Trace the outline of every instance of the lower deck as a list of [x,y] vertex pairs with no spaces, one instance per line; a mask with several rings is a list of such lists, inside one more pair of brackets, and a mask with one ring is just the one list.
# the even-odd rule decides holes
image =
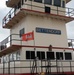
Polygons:
[[74,68],[73,64],[74,66],[74,61],[70,61],[56,60],[50,60],[44,59],[46,60],[40,60],[37,58],[33,60],[22,60],[18,61],[20,60],[10,61],[6,63],[0,64],[0,74],[2,75],[3,74],[8,75],[9,74],[14,75],[12,74],[18,75],[16,74],[21,75],[74,75]]
[[[0,73],[1,75],[3,74],[7,75],[11,74],[14,75],[12,74],[18,75],[16,74],[21,75],[74,75],[74,57],[73,59],[74,55],[74,48],[68,48],[56,47],[52,47],[52,45],[48,46],[49,47],[43,46],[38,46],[22,45],[10,45],[10,46],[6,48],[6,47],[1,51],[0,52],[0,57],[3,57],[2,60],[3,58],[3,62],[0,63]],[[16,51],[20,51],[19,52],[17,52],[18,56],[19,59],[17,60],[15,60],[15,51]],[[4,58],[5,56],[6,58],[6,54],[8,58],[6,59],[8,59],[7,62],[4,62]],[[14,57],[14,60],[11,59],[13,59]],[[20,54],[18,53],[20,52]]]

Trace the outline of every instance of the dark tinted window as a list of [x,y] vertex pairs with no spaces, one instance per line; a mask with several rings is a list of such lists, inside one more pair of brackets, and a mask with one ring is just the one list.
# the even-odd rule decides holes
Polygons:
[[65,1],[62,1],[62,7],[65,8]]
[[38,51],[37,54],[38,59],[41,59],[39,60],[45,59],[45,52]]
[[71,53],[67,52],[65,54],[65,60],[72,60],[72,56]]
[[17,9],[21,8],[21,1],[19,2],[17,7],[19,8]]
[[19,33],[20,33],[20,38],[24,33],[24,29],[25,28],[21,29]]
[[41,59],[41,54],[38,50],[37,55],[38,59]]
[[45,52],[41,52],[41,59],[45,59]]
[[21,0],[21,4],[23,5],[24,4],[24,0]]
[[44,0],[44,3],[47,4],[52,5],[52,0]]
[[26,51],[26,59],[30,59],[31,56],[30,51]]
[[56,59],[59,60],[63,60],[63,53],[61,52],[56,52]]
[[42,3],[42,0],[33,0],[36,2]]
[[35,52],[33,51],[26,51],[26,59],[34,59],[35,57]]
[[57,6],[61,7],[61,0],[54,0],[54,5]]
[[31,59],[35,59],[35,52],[33,51],[31,51]]
[[45,7],[45,11],[46,13],[50,13],[50,7]]
[[47,52],[47,59],[54,60],[55,59],[54,52]]

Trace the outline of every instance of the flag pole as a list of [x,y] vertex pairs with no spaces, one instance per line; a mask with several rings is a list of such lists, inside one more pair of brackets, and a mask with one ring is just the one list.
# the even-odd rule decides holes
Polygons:
[[35,57],[35,61],[36,73],[38,72],[37,65],[37,61],[38,59],[36,53],[35,41],[34,30],[33,33],[33,37],[34,41],[33,39],[34,47]]
[[34,31],[33,32],[33,39],[34,37],[33,43],[34,45],[35,57],[37,57],[36,52],[35,44],[35,40]]

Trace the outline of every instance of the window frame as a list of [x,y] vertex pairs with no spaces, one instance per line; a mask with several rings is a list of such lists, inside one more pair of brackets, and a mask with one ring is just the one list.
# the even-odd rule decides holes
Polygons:
[[[51,51],[47,51],[46,54],[47,55],[47,60],[51,59],[49,60],[55,60],[55,52]],[[53,53],[53,55],[53,57],[48,58],[50,56],[48,55],[52,55],[52,54],[47,54],[49,53]]]
[[46,6],[45,7],[45,13],[50,13],[51,12],[51,8]]
[[25,29],[23,27],[22,30],[21,28],[19,32],[20,36],[21,37],[24,33],[25,35]]
[[[35,51],[26,51],[26,59],[34,59],[35,57]],[[34,52],[34,54],[31,53]],[[28,54],[28,58],[27,56]],[[28,53],[27,54],[27,52],[28,52]],[[32,55],[34,56],[31,56]]]
[[65,8],[65,1],[63,0],[62,3],[62,7]]
[[34,2],[42,3],[43,0],[38,1],[40,0],[34,0]]
[[[52,5],[52,0],[49,1],[50,0],[45,0],[44,0],[44,4]],[[47,1],[48,1],[50,2],[48,3]]]
[[20,51],[17,51],[16,54],[16,60],[20,60]]
[[[58,7],[62,7],[61,6],[61,0],[58,0],[57,1],[55,0],[54,1],[53,5]],[[58,1],[60,2],[60,4],[58,4]],[[55,3],[56,3],[56,4],[55,5]]]
[[[64,53],[65,55],[65,60],[72,60],[72,53],[70,52],[66,52]],[[69,58],[68,58],[70,53],[71,57]],[[67,54],[68,54],[68,55],[67,56]]]
[[[45,51],[37,51],[37,55],[38,59],[40,60],[44,60],[45,58]],[[39,57],[38,58],[38,53],[39,53]],[[43,55],[43,53],[44,53],[44,54]]]
[[[63,52],[56,52],[56,60],[63,60],[64,59],[64,55]],[[59,58],[62,57],[61,59]],[[61,56],[61,54],[62,54],[62,55]]]

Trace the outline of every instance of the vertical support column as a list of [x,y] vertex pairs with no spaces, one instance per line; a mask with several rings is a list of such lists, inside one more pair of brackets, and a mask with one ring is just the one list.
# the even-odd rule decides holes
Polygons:
[[43,71],[43,64],[41,59],[41,74]]
[[72,72],[72,68],[71,61],[70,62],[70,72]]
[[5,67],[4,56],[3,57],[3,75],[4,73]]
[[37,58],[36,56],[35,61],[36,73],[36,75],[38,71],[37,70]]
[[73,49],[73,43],[72,42],[73,42],[71,38],[71,41],[72,47]]
[[8,56],[9,61],[8,62],[8,74],[10,75],[10,53]]
[[68,7],[68,16],[70,16],[70,12],[69,11],[70,9]]
[[15,73],[15,59],[14,61],[14,75]]
[[9,38],[10,44],[11,47],[12,43],[12,35],[10,35],[10,40]]
[[58,69],[58,62],[56,57],[56,66],[57,74],[59,72]]
[[57,15],[59,15],[58,6],[57,7]]
[[30,59],[30,74],[31,72],[31,67],[32,69],[31,63],[32,61]]

